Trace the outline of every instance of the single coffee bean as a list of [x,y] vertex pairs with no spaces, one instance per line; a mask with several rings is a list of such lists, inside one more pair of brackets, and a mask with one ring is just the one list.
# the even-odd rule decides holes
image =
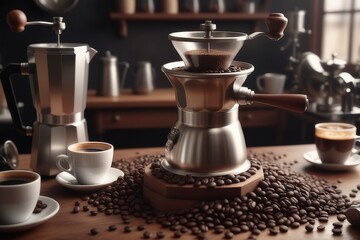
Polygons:
[[165,233],[161,231],[160,231],[156,233],[156,237],[159,239],[161,239],[165,237]]
[[124,232],[126,233],[130,233],[132,230],[133,229],[129,226],[124,226]]
[[280,225],[279,230],[280,232],[284,233],[288,231],[288,226],[284,225]]
[[110,225],[109,227],[108,225],[108,230],[111,231],[115,231],[117,228],[117,226],[115,225]]
[[335,222],[331,225],[333,225],[333,227],[338,228],[342,228],[343,224],[340,222]]
[[183,234],[179,231],[175,231],[174,234],[175,239],[176,238],[180,238],[182,235]]
[[342,229],[340,228],[333,228],[332,231],[334,235],[341,235],[342,233]]
[[100,231],[96,228],[92,228],[91,230],[90,228],[90,234],[93,235],[97,235],[99,232]]
[[343,221],[347,219],[346,218],[345,214],[339,214],[338,216],[337,214],[337,218],[339,221]]
[[325,225],[322,225],[322,224],[318,226],[317,229],[319,231],[321,231],[325,230]]
[[143,225],[138,225],[137,228],[138,231],[143,231],[145,228],[145,226]]
[[314,227],[314,225],[312,224],[307,224],[305,227],[306,231],[309,232],[313,231]]
[[227,239],[232,239],[234,235],[231,231],[226,231],[224,234],[224,238]]
[[153,235],[149,232],[145,231],[144,233],[143,231],[143,238],[146,239],[150,239],[152,236]]

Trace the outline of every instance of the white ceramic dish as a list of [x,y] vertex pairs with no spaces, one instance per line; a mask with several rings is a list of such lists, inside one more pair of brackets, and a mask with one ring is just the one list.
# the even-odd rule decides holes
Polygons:
[[43,196],[40,196],[39,199],[48,206],[39,213],[33,213],[30,217],[29,219],[24,222],[15,224],[4,225],[0,225],[0,232],[4,232],[23,231],[32,228],[48,220],[54,216],[59,210],[60,208],[59,203],[55,200],[51,198]]
[[321,169],[335,171],[342,171],[349,170],[355,167],[360,164],[360,155],[356,154],[354,154],[343,164],[328,164],[322,163],[318,156],[317,152],[315,149],[314,151],[310,151],[305,153],[304,156],[305,160],[317,167]]
[[94,185],[83,185],[78,183],[74,176],[66,172],[62,172],[57,175],[56,178],[57,182],[61,184],[62,186],[78,191],[92,191],[100,189],[109,185],[118,179],[118,177],[123,177],[124,173],[120,170],[116,168],[110,168],[109,173],[107,174],[105,179],[103,183]]

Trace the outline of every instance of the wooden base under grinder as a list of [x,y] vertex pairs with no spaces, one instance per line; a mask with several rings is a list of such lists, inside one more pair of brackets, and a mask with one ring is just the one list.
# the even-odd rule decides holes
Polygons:
[[146,166],[144,175],[143,194],[144,198],[149,201],[153,208],[162,212],[166,212],[194,207],[196,203],[205,200],[212,200],[216,199],[240,197],[255,189],[260,181],[264,178],[263,168],[258,169],[256,173],[249,178],[242,182],[210,188],[205,186],[197,187],[191,184],[183,185],[166,183],[167,182],[152,175],[151,165]]

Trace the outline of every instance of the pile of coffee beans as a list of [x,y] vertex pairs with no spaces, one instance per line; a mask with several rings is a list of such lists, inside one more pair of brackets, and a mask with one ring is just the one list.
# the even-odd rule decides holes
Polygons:
[[167,171],[162,167],[160,161],[163,159],[156,159],[151,165],[151,171],[152,175],[159,179],[161,179],[170,184],[185,185],[190,184],[195,187],[199,187],[203,185],[209,188],[213,188],[221,186],[226,185],[234,184],[246,181],[248,179],[252,176],[256,174],[259,169],[261,168],[261,164],[258,160],[254,159],[251,162],[251,167],[246,171],[239,174],[233,175],[235,174],[230,174],[222,176],[206,177],[198,177],[187,175],[184,176],[175,174]]
[[[95,208],[94,212],[102,212],[108,215],[119,215],[125,225],[124,233],[131,232],[137,226],[130,226],[131,217],[142,217],[147,224],[156,223],[165,228],[169,228],[173,233],[172,238],[179,238],[184,234],[192,234],[197,239],[206,239],[205,233],[210,232],[223,235],[222,239],[230,239],[240,233],[251,232],[249,239],[254,239],[263,231],[268,231],[270,235],[285,233],[292,228],[298,228],[303,224],[306,231],[310,232],[314,230],[323,231],[330,215],[337,215],[339,221],[333,228],[333,234],[341,234],[341,221],[344,221],[343,214],[352,204],[359,204],[353,201],[338,188],[336,184],[310,175],[296,173],[290,169],[292,164],[296,164],[296,161],[281,163],[277,161],[284,156],[277,156],[271,152],[262,154],[251,153],[248,157],[252,164],[252,167],[261,165],[264,172],[264,178],[255,190],[243,196],[206,201],[201,201],[192,208],[178,211],[164,213],[156,212],[143,197],[142,192],[144,170],[145,166],[152,164],[154,169],[159,168],[159,159],[163,158],[163,155],[142,156],[130,161],[122,159],[115,162],[115,167],[123,170],[126,175],[109,186],[97,192],[83,198],[84,204]],[[165,237],[163,232],[153,233],[144,230],[144,238],[152,237],[161,238]],[[173,184],[195,184],[196,178],[192,182],[177,182]],[[315,224],[317,219],[320,223],[317,227]]]
[[239,66],[237,66],[231,65],[231,66],[225,69],[221,69],[209,70],[202,70],[185,67],[180,67],[174,68],[174,70],[187,71],[187,72],[200,73],[224,73],[239,72],[246,69],[244,69]]

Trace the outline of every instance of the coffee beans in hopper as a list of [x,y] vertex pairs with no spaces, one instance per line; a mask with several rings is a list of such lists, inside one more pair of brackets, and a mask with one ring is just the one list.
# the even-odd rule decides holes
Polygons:
[[[327,181],[310,175],[296,173],[289,168],[297,162],[278,162],[282,157],[269,152],[261,154],[250,154],[248,157],[251,163],[251,168],[244,174],[204,178],[199,178],[191,176],[180,176],[164,171],[159,163],[164,155],[149,155],[138,157],[130,161],[123,159],[117,160],[113,165],[125,173],[124,177],[119,179],[109,186],[82,199],[100,213],[108,211],[120,218],[128,220],[123,233],[131,232],[131,229],[140,229],[135,226],[131,226],[131,217],[143,218],[147,221],[159,224],[163,228],[168,228],[174,232],[173,237],[181,238],[184,234],[192,234],[198,240],[207,232],[223,235],[222,239],[229,239],[238,234],[246,232],[251,232],[249,239],[255,239],[259,233],[268,229],[270,235],[283,234],[303,224],[309,233],[316,228],[320,231],[324,225],[315,226],[315,220],[322,222],[327,222],[330,215],[339,215],[340,220],[348,207],[358,202],[352,201],[334,184]],[[231,184],[243,181],[255,173],[262,165],[264,173],[264,178],[255,190],[243,196],[198,202],[193,208],[179,211],[163,213],[154,210],[143,197],[142,193],[144,169],[150,163],[153,175],[173,184],[186,185],[216,187],[225,184]],[[152,233],[145,230],[143,237],[154,236],[158,238],[163,238],[161,233]],[[334,234],[340,234],[341,228],[335,227]]]

